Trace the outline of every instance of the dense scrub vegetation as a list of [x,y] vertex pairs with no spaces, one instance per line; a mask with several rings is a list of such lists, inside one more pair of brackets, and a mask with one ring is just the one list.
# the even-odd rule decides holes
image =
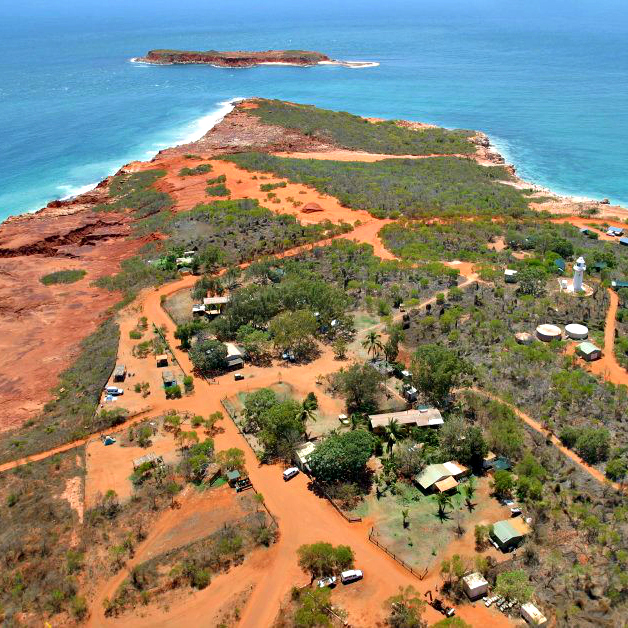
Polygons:
[[412,130],[399,125],[395,121],[370,122],[361,117],[344,112],[339,112],[323,109],[309,105],[294,104],[276,100],[265,100],[259,99],[257,108],[246,110],[249,114],[257,117],[265,123],[297,130],[313,138],[345,148],[376,153],[400,155],[457,154],[469,154],[475,152],[475,147],[469,140],[470,133],[466,131],[437,128],[427,128],[420,130]]
[[15,430],[5,433],[0,441],[0,461],[5,461],[39,452],[82,437],[120,421],[124,415],[116,412],[108,412],[96,413],[101,393],[115,365],[119,338],[119,327],[112,320],[108,320],[82,342],[80,352],[74,363],[60,375],[60,381],[54,392],[55,398],[47,403],[39,416]]
[[73,547],[71,539],[80,529],[79,516],[65,498],[60,497],[66,489],[66,482],[71,478],[81,486],[83,479],[84,451],[79,449],[0,474],[0,519],[3,523],[0,527],[0,617],[5,625],[21,625],[20,615],[35,615],[41,624],[44,618],[64,611],[81,620],[88,610],[86,601],[79,591],[78,575],[82,569],[84,547]]
[[295,182],[315,187],[318,191],[335,197],[345,206],[368,211],[377,217],[398,217],[402,215],[410,217],[433,216],[494,215],[521,216],[528,210],[528,201],[525,192],[503,183],[511,178],[503,167],[484,167],[471,160],[457,157],[438,157],[427,159],[388,159],[371,163],[289,158],[278,157],[261,153],[242,153],[225,157],[239,166],[250,170],[268,172]]
[[125,173],[117,175],[112,179],[109,185],[109,194],[112,199],[109,203],[98,206],[95,210],[106,211],[118,211],[126,209],[133,209],[135,217],[142,218],[170,209],[173,205],[172,199],[168,194],[156,190],[152,185],[167,173],[163,170],[154,169],[133,173]]
[[[628,392],[625,388],[602,382],[579,367],[577,359],[564,353],[566,343],[556,342],[549,344],[535,341],[530,345],[518,345],[514,339],[514,333],[525,331],[533,334],[537,325],[549,322],[562,325],[576,321],[586,321],[592,336],[603,329],[605,312],[608,305],[608,293],[600,288],[588,299],[580,299],[558,293],[555,289],[546,297],[518,295],[516,286],[480,286],[453,295],[449,302],[428,312],[414,313],[406,337],[409,344],[420,349],[424,342],[436,342],[454,348],[474,365],[476,376],[482,386],[527,411],[549,428],[558,432],[565,427],[592,427],[603,440],[619,443],[625,439],[625,429],[621,418],[628,410]],[[587,447],[586,459],[593,463],[606,460],[609,450],[608,446]],[[584,453],[585,448],[583,444],[576,448]]]
[[45,285],[62,284],[69,284],[78,281],[84,277],[87,271],[76,269],[78,270],[66,270],[56,271],[43,276],[40,279],[41,283]]
[[191,168],[187,167],[182,168],[179,172],[180,177],[192,176],[202,174],[206,174],[212,171],[212,165],[208,163],[200,164],[196,166]]

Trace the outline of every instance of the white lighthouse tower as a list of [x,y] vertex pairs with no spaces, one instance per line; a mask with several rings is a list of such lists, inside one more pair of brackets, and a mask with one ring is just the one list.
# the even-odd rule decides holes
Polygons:
[[586,266],[584,258],[582,256],[577,259],[574,265],[573,290],[574,293],[583,292],[583,276]]

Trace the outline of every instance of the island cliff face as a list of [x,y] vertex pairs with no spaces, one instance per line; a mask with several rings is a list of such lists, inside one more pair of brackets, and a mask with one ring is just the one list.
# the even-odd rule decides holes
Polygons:
[[135,59],[137,61],[158,64],[209,64],[224,67],[249,67],[266,63],[281,63],[304,66],[311,66],[319,63],[332,61],[328,56],[318,52],[299,50],[240,51],[183,51],[163,49],[149,51],[146,56]]

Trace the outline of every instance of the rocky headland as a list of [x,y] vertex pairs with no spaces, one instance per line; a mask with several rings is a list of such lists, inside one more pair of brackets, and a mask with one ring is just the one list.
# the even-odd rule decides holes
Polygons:
[[[0,333],[4,358],[0,367],[0,382],[3,392],[0,408],[0,430],[19,425],[34,417],[48,400],[60,373],[72,363],[78,354],[80,341],[96,329],[121,294],[109,292],[92,284],[99,277],[116,273],[122,261],[136,254],[147,242],[159,238],[159,234],[136,236],[133,232],[134,217],[129,210],[97,211],[110,201],[109,188],[111,178],[107,178],[95,189],[67,201],[55,200],[39,211],[10,218],[0,225]],[[387,156],[356,153],[325,139],[305,134],[296,129],[266,124],[251,112],[261,101],[250,99],[236,103],[232,112],[197,141],[164,150],[149,162],[134,162],[122,168],[121,172],[180,166],[185,154],[194,153],[208,159],[217,155],[250,151],[286,154],[304,153],[329,159],[381,159]],[[579,202],[538,190],[539,208],[558,213],[595,211],[598,217],[628,215],[627,211],[601,202]],[[188,208],[197,202],[194,192],[195,178],[182,178],[174,171],[156,184],[157,188],[169,193],[192,199],[189,203],[174,203],[173,212]],[[486,135],[478,133],[468,139],[474,144],[473,152],[464,156],[489,167],[505,164],[501,156],[493,150]],[[85,278],[71,285],[58,284],[48,286],[41,283],[41,277],[54,271],[80,269],[86,271]],[[395,121],[399,125],[419,130],[430,126],[413,122]],[[510,184],[531,188],[531,184],[518,179]]]

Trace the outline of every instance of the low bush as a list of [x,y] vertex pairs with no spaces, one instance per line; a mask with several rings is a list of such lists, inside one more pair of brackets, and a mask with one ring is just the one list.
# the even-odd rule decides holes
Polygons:
[[69,284],[78,281],[84,277],[87,272],[84,270],[61,270],[45,275],[40,278],[41,283],[45,285],[62,284]]
[[211,172],[213,168],[211,164],[207,163],[203,164],[200,164],[193,168],[187,167],[182,168],[179,172],[179,176],[182,177],[204,174]]

